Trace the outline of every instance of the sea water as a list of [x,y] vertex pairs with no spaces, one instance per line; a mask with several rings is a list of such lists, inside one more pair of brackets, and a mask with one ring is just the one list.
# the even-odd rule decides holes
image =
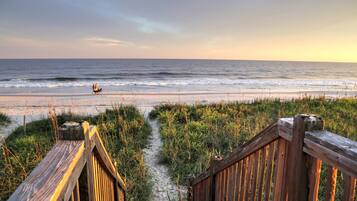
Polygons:
[[188,60],[166,59],[1,59],[0,64],[0,94],[39,93],[90,93],[92,84],[97,83],[102,87],[104,93],[141,92],[192,92],[253,93],[298,92],[348,93],[355,94],[357,90],[357,63],[300,62],[282,61],[251,61],[229,60]]

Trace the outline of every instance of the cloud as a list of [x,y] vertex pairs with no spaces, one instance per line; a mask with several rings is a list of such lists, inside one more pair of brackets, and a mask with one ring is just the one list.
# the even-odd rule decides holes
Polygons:
[[133,22],[138,26],[138,30],[145,33],[158,33],[162,32],[167,33],[178,33],[179,31],[179,29],[178,28],[168,24],[166,24],[159,22],[150,20],[146,18],[140,17],[128,17],[127,19],[132,22]]
[[116,39],[109,38],[97,37],[91,37],[83,39],[92,43],[92,44],[108,46],[133,46],[134,44],[130,42],[126,41],[124,41]]
[[90,44],[94,45],[116,47],[129,47],[143,49],[150,49],[153,47],[145,45],[137,44],[133,42],[110,38],[98,37],[87,37],[82,40],[90,42]]

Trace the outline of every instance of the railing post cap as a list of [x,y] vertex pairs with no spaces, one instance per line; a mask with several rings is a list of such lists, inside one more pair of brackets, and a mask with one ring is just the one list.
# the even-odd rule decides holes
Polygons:
[[295,116],[294,119],[299,119],[299,118],[303,119],[304,123],[305,130],[308,131],[319,130],[323,130],[324,124],[322,117],[319,116],[314,114],[299,114]]
[[78,122],[69,121],[67,122],[66,122],[59,127],[59,139],[62,140],[84,140],[84,135],[82,127]]

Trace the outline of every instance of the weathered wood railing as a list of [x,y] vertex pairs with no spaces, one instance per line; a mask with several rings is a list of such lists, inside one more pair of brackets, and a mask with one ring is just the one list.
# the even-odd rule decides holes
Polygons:
[[293,118],[283,118],[268,127],[244,145],[231,153],[223,160],[212,160],[211,164],[209,169],[190,182],[188,200],[200,201],[212,200],[237,201],[266,201],[270,200],[279,201],[317,201],[319,192],[321,167],[323,162],[327,164],[326,178],[324,196],[321,200],[333,201],[335,198],[337,171],[341,171],[343,180],[343,194],[340,200],[349,201],[355,201],[356,195],[357,160],[357,143],[348,139],[324,130],[322,119],[313,115],[298,115]]
[[13,201],[26,200],[30,200],[37,201],[42,200],[81,201],[122,201],[126,200],[125,195],[126,187],[125,183],[117,172],[103,144],[96,127],[90,125],[86,122],[80,124],[73,122],[67,122],[59,128],[59,140],[49,152],[46,156],[11,196],[9,200]]

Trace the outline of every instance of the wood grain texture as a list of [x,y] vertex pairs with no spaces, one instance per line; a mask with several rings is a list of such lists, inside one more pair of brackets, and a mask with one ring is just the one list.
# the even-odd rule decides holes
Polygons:
[[341,200],[346,201],[355,201],[356,187],[356,178],[353,177],[349,175],[345,174],[343,175],[344,181],[343,179],[344,184],[343,199]]
[[269,150],[267,164],[267,170],[265,176],[265,184],[264,197],[264,201],[268,201],[270,200],[271,186],[273,162],[273,158],[277,141],[276,141],[269,144]]
[[305,116],[298,115],[294,118],[293,125],[293,134],[292,139],[290,145],[289,154],[288,173],[287,177],[288,181],[287,180],[288,190],[288,201],[306,201],[308,196],[307,195],[307,189],[305,177],[306,173],[305,160],[305,155],[303,151],[304,142],[305,134]]
[[246,181],[247,167],[248,161],[248,157],[242,160],[243,163],[242,166],[242,173],[240,187],[241,191],[240,189],[240,197],[239,195],[240,199],[239,200],[243,201],[245,197]]
[[264,174],[266,166],[266,162],[265,157],[266,159],[266,154],[267,146],[265,146],[261,151],[259,167],[258,185],[258,190],[257,199],[258,201],[262,201],[263,195],[263,188]]
[[332,142],[334,138],[327,141],[326,138],[321,136],[326,135],[332,135],[331,133],[324,131],[322,132],[306,132],[306,137],[304,140],[304,152],[305,152],[314,157],[322,160],[327,162],[327,163],[336,167],[342,171],[354,177],[357,177],[357,160],[355,150],[357,150],[356,145],[355,147],[356,142],[352,142],[347,139],[345,140],[349,142],[344,144],[345,145],[338,146],[340,137],[336,137],[336,142]]
[[256,183],[258,171],[259,157],[259,151],[256,151],[254,154],[254,161],[252,175],[252,179],[251,192],[250,199],[251,201],[255,201],[256,191]]
[[239,161],[237,166],[237,172],[235,182],[235,195],[234,200],[236,201],[240,200],[240,199],[239,195],[240,197],[241,188],[242,172],[243,161]]
[[10,201],[27,200],[49,200],[53,198],[53,196],[58,197],[58,185],[64,185],[64,182],[68,179],[65,177],[70,175],[73,168],[72,162],[75,161],[77,162],[83,155],[84,149],[84,145],[82,141],[58,141],[54,146],[48,153],[46,156],[9,198]]
[[335,199],[336,184],[337,178],[337,168],[332,166],[328,166],[327,169],[327,174],[326,191],[326,201],[334,201]]
[[246,178],[245,191],[245,196],[244,200],[247,201],[248,201],[250,197],[251,185],[252,168],[254,162],[254,158],[253,154],[247,157],[248,158],[248,162]]
[[275,172],[276,170],[275,179],[274,193],[273,200],[276,201],[285,201],[286,199],[286,185],[287,157],[287,142],[285,139],[281,138],[278,141],[278,149],[276,153],[278,153],[277,164],[276,162]]
[[320,180],[321,168],[322,164],[322,160],[314,158],[315,157],[309,156],[307,157],[308,163],[309,181],[309,189],[308,200],[311,201],[316,201],[318,200],[318,196]]

